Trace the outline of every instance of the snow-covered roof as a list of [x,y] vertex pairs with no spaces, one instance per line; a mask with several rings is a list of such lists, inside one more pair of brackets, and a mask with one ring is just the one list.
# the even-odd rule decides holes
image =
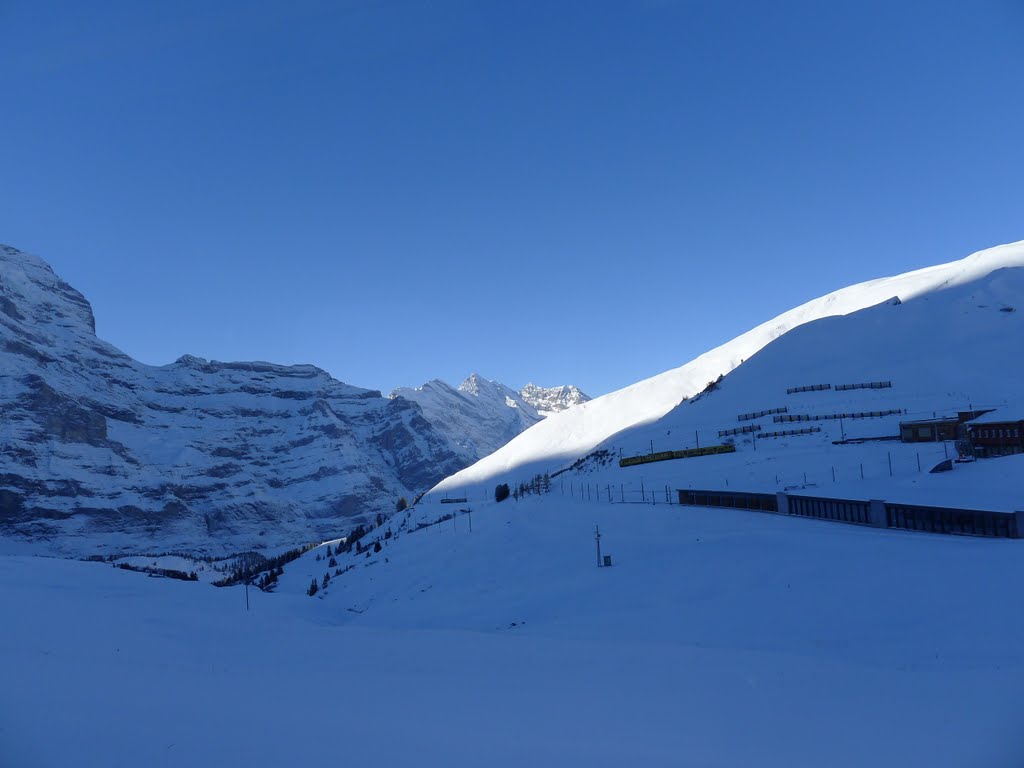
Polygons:
[[1024,421],[1024,408],[1018,406],[1010,408],[1000,408],[969,421],[968,424],[973,426],[978,425],[1008,423],[1014,423]]

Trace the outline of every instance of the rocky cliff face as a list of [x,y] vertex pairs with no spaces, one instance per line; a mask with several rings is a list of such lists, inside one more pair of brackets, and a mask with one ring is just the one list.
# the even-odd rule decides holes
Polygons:
[[412,496],[467,464],[413,402],[341,383],[316,367],[214,362],[187,356],[162,368],[143,365],[96,337],[92,310],[85,298],[36,257],[0,244],[0,538],[44,542],[49,549],[70,553],[177,550],[217,554],[248,548],[275,547],[344,533],[358,520],[392,510],[399,496]]
[[540,387],[532,383],[529,383],[518,392],[521,398],[536,409],[539,414],[544,417],[563,411],[575,405],[588,402],[591,398],[574,386],[570,385],[548,388]]
[[417,388],[400,388],[391,393],[392,400],[416,404],[430,423],[445,436],[467,465],[493,452],[542,418],[533,407],[520,399],[515,391],[499,383],[486,380],[474,373],[456,389],[437,378]]
[[552,413],[563,410],[579,402],[586,402],[589,398],[572,385],[548,389],[529,384],[520,393],[498,382],[488,380],[474,373],[456,389],[441,380],[433,380],[417,388],[400,388],[391,393],[392,399],[404,399],[417,403],[428,421],[448,438],[454,449],[470,464],[490,454],[524,431]]

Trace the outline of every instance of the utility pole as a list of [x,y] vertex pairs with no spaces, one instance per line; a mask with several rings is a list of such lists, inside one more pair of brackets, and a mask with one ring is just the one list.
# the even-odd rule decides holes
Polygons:
[[248,576],[245,581],[245,589],[246,607],[247,613],[250,609],[249,602],[249,593],[248,589],[249,585],[249,581]]
[[599,531],[599,527],[595,524],[595,539],[597,555],[597,566],[602,567],[601,551],[600,544],[601,535]]

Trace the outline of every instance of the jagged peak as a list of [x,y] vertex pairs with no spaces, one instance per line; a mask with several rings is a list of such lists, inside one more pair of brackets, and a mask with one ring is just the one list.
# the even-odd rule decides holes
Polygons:
[[482,385],[493,384],[495,383],[485,379],[477,373],[473,372],[467,377],[458,388],[459,391],[467,394],[478,395]]
[[36,316],[38,321],[49,323],[56,319],[73,318],[83,325],[91,334],[95,334],[95,319],[92,307],[84,295],[60,278],[48,263],[39,257],[6,244],[0,244],[0,261],[4,265],[0,277],[0,288],[8,298],[21,305],[20,310],[29,316]]

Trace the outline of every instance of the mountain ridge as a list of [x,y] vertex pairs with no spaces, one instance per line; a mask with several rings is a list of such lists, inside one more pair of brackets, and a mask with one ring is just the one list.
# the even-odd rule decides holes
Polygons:
[[94,314],[87,299],[59,277],[44,260],[5,244],[0,249],[0,400],[5,417],[0,427],[0,535],[42,543],[42,547],[66,553],[152,549],[221,553],[249,548],[271,548],[337,535],[358,522],[392,511],[399,496],[412,496],[466,463],[412,403],[385,399],[380,392],[345,384],[314,365],[283,366],[262,361],[218,362],[186,354],[166,366],[146,366],[96,336]]
[[485,485],[498,478],[530,476],[531,472],[554,470],[588,454],[614,435],[642,425],[655,423],[685,400],[703,391],[709,384],[732,371],[776,339],[811,321],[848,314],[884,303],[897,296],[903,302],[971,282],[1003,268],[1024,267],[1024,240],[979,251],[962,259],[885,278],[872,279],[843,288],[804,303],[699,356],[684,365],[590,401],[568,411],[554,415],[485,458],[440,483],[431,493],[467,486]]
[[394,389],[389,395],[392,399],[401,398],[417,403],[427,420],[445,434],[469,464],[488,455],[550,414],[564,410],[589,398],[572,385],[546,389],[530,384],[518,392],[503,384],[485,378],[477,373],[472,373],[456,388],[439,379],[434,379],[419,387]]

